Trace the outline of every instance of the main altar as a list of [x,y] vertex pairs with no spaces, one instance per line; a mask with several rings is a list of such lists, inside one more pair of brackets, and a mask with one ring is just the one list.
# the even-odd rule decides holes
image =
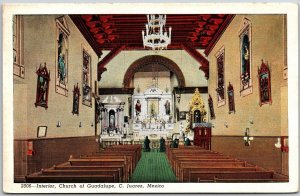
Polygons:
[[132,126],[133,130],[133,134],[134,140],[139,140],[144,139],[146,135],[151,139],[160,139],[160,137],[170,137],[174,128],[174,123],[172,114],[174,110],[173,104],[173,97],[171,93],[167,92],[162,92],[159,88],[155,87],[151,87],[143,93],[137,93],[132,96],[132,100],[133,108],[132,106],[133,122]]

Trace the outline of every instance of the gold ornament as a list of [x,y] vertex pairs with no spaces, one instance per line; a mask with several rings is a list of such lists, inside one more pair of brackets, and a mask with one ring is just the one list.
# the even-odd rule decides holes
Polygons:
[[205,111],[205,106],[199,91],[197,87],[195,90],[195,92],[190,102],[189,103],[189,112],[190,116],[193,116],[195,111],[198,110],[200,111],[203,122],[207,122],[206,113],[207,115],[206,109]]

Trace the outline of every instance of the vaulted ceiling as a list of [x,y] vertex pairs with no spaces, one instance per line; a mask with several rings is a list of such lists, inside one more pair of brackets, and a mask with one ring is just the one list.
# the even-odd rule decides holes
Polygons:
[[[142,30],[145,30],[145,25],[147,22],[147,17],[143,14],[128,14],[98,15],[70,15],[75,24],[98,55],[101,55],[101,50],[112,50],[123,45],[122,50],[143,50]],[[182,15],[176,14],[167,14],[166,29],[172,27],[171,45],[168,46],[168,49],[184,49],[184,45],[185,45],[194,49],[205,49],[208,54],[212,47],[233,18],[233,15],[225,14],[186,14]]]

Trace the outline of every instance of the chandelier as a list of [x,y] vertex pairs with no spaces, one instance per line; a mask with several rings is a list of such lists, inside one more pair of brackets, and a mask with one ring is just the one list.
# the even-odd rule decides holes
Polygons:
[[166,49],[167,47],[171,42],[171,32],[172,28],[170,26],[169,29],[169,35],[168,35],[165,27],[166,21],[166,15],[147,15],[147,18],[148,22],[146,25],[146,36],[144,30],[142,31],[142,35],[144,48],[149,47],[153,49],[153,50],[157,50]]

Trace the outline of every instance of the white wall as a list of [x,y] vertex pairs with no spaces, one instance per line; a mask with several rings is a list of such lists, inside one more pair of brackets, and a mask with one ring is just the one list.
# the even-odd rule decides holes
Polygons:
[[[123,87],[123,83],[124,75],[131,64],[137,60],[145,56],[152,55],[160,55],[164,57],[168,58],[176,63],[184,74],[186,86],[207,86],[207,81],[205,77],[203,71],[199,70],[200,64],[192,57],[185,51],[181,50],[163,50],[156,53],[149,50],[144,51],[122,51],[115,57],[106,65],[107,71],[102,74],[102,78],[99,85],[104,88],[114,87],[114,88],[118,87],[119,88]],[[104,51],[101,59],[110,51]],[[113,75],[113,80],[111,79]]]
[[[94,119],[94,101],[92,108],[82,105],[82,96],[80,97],[79,116],[72,114],[73,91],[73,87],[78,81],[79,85],[83,84],[81,80],[82,76],[81,70],[82,64],[82,44],[91,55],[92,77],[92,89],[94,89],[94,82],[97,78],[96,72],[97,68],[98,57],[81,34],[70,18],[66,16],[67,23],[70,31],[69,42],[68,88],[69,92],[68,98],[55,92],[55,79],[56,47],[56,25],[55,18],[59,16],[52,15],[32,16],[24,16],[24,51],[25,79],[15,79],[14,103],[14,120],[15,124],[14,129],[14,138],[36,138],[37,126],[48,126],[47,137],[59,137],[82,136],[87,136],[94,135],[94,127],[90,126]],[[47,62],[47,67],[50,72],[51,76],[48,101],[48,109],[40,107],[35,107],[37,73],[35,73],[39,64]],[[56,126],[58,119],[62,125],[59,129]],[[78,125],[81,120],[83,127],[80,129]],[[17,101],[22,96],[26,101]],[[23,87],[19,86],[21,84],[16,84],[17,81],[21,81]],[[79,90],[83,91],[81,85]]]
[[[216,117],[212,122],[216,125],[213,130],[215,135],[243,135],[246,127],[250,127],[250,134],[253,135],[267,136],[280,135],[282,130],[287,130],[287,117],[284,115],[287,114],[287,107],[281,104],[287,105],[286,101],[288,92],[280,87],[288,85],[282,82],[284,61],[284,38],[283,34],[284,20],[283,15],[236,15],[222,36],[216,44],[208,57],[210,64],[209,92],[213,98]],[[247,17],[252,22],[252,73],[253,93],[244,97],[240,95],[240,67],[239,32],[242,27],[243,17]],[[261,64],[262,59],[270,64],[271,74],[271,84],[272,104],[267,104],[259,106],[258,68]],[[217,84],[217,68],[215,55],[223,45],[225,48],[225,81],[226,105],[217,108],[217,96],[215,91]],[[235,104],[236,111],[234,115],[228,113],[228,104],[227,87],[230,81],[234,88]],[[228,129],[224,125],[224,121],[228,122]],[[248,120],[253,120],[254,124],[250,124]]]

